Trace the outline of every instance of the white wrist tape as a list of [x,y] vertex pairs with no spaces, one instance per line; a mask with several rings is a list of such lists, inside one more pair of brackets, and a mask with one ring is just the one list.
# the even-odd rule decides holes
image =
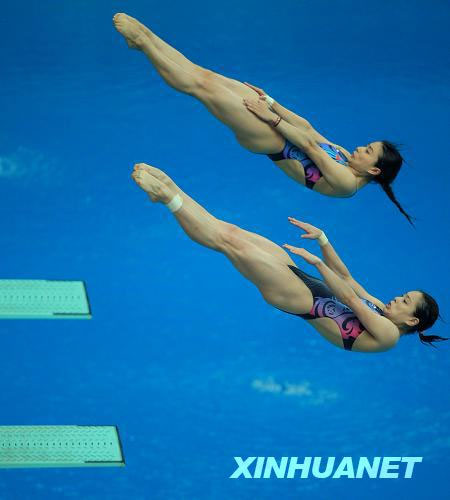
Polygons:
[[180,195],[178,194],[176,194],[169,203],[166,204],[166,205],[172,213],[176,212],[177,211],[182,207],[183,201]]
[[328,239],[324,232],[322,230],[321,234],[317,240],[320,246],[326,246],[324,245],[328,244]]
[[266,93],[265,95],[265,99],[268,104],[270,109],[272,109],[273,103],[274,103],[274,99],[268,95]]

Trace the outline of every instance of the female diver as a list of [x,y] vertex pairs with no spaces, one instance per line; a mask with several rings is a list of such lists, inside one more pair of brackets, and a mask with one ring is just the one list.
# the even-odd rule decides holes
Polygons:
[[202,245],[222,253],[228,258],[241,274],[255,285],[269,304],[287,313],[299,316],[309,322],[326,340],[343,349],[364,352],[374,352],[385,351],[395,346],[402,335],[419,332],[420,340],[427,343],[446,339],[433,335],[423,335],[423,331],[431,327],[439,315],[438,305],[432,297],[423,291],[411,291],[397,297],[386,304],[369,294],[360,284],[355,281],[321,230],[289,217],[289,222],[305,231],[304,238],[317,239],[321,247],[323,260],[304,249],[283,245],[293,253],[299,255],[316,268],[323,277],[323,281],[309,275],[298,268],[285,250],[268,239],[217,219],[182,191],[163,171],[142,163],[134,166],[132,178],[148,194],[152,201],[164,203],[173,213],[179,224],[191,239]]
[[280,105],[258,88],[220,75],[194,64],[135,19],[120,12],[114,16],[114,26],[125,38],[129,47],[141,50],[147,56],[166,83],[177,90],[195,97],[201,101],[212,114],[231,129],[242,146],[252,152],[266,154],[288,175],[298,182],[324,195],[335,197],[350,197],[371,181],[378,183],[393,202],[412,224],[411,217],[406,213],[397,200],[390,185],[398,174],[403,160],[395,146],[387,141],[375,141],[357,148],[351,153],[329,141],[315,130],[308,121]]

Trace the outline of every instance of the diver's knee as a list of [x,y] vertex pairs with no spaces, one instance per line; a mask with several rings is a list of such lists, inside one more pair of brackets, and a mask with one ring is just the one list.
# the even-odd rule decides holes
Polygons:
[[228,250],[241,251],[245,249],[246,243],[242,236],[242,229],[236,225],[228,223],[224,223],[220,231],[219,242],[224,251]]
[[199,90],[205,92],[211,92],[217,85],[217,77],[216,73],[208,69],[202,68],[199,67],[196,73],[196,83]]

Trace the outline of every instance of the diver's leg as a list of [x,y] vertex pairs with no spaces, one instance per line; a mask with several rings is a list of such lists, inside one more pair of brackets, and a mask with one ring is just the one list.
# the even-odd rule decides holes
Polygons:
[[135,18],[132,17],[125,14],[120,14],[127,17],[127,19],[143,30],[155,47],[157,49],[164,55],[183,68],[188,71],[194,71],[202,68],[191,61],[182,54],[159,37],[145,25],[141,23]]
[[281,135],[266,123],[247,110],[242,101],[243,97],[255,97],[253,90],[238,82],[241,90],[237,92],[224,85],[220,78],[213,72],[193,64],[188,69],[184,66],[178,64],[164,54],[141,27],[124,14],[115,14],[114,21],[115,27],[126,39],[129,46],[143,51],[166,83],[177,90],[195,97],[201,101],[213,115],[230,128],[234,133],[239,143],[248,150],[258,153],[272,153],[279,152],[283,147],[285,142]]
[[[130,16],[127,16],[130,20],[142,29],[151,40],[156,48],[167,57],[187,71],[192,72],[202,70],[206,69],[192,62],[176,49],[158,36],[145,25],[141,23],[136,19]],[[253,91],[249,91],[249,87],[239,81],[214,72],[214,75],[223,85],[244,97],[254,97],[258,95]]]
[[[145,164],[139,164],[139,168],[146,170],[153,176],[157,178],[174,192],[180,194],[183,200],[188,200],[188,203],[197,210],[199,214],[201,214],[205,217],[213,218],[217,221],[208,211],[183,191],[181,189],[165,172],[155,167]],[[240,229],[245,234],[249,241],[257,245],[261,249],[266,251],[280,258],[288,265],[295,265],[290,256],[283,248],[272,241],[256,233]]]
[[[174,214],[181,227],[191,239],[202,245],[225,254],[242,275],[256,285],[267,302],[274,306],[291,312],[302,313],[309,311],[312,306],[312,296],[304,283],[296,277],[288,267],[288,264],[295,265],[288,254],[281,249],[281,253],[270,248],[262,249],[256,240],[252,240],[248,232],[243,230],[236,226],[217,219],[203,209],[199,209],[196,203],[189,197],[185,195],[182,206]],[[144,168],[137,166],[132,174],[134,179],[149,195],[152,201],[167,203],[175,196],[176,191],[161,182]]]

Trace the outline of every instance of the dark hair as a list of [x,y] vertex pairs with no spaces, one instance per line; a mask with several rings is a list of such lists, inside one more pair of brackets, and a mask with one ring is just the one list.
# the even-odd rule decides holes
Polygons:
[[413,315],[419,319],[419,323],[410,329],[407,333],[411,333],[418,332],[420,341],[425,344],[435,347],[432,342],[439,341],[449,340],[449,338],[445,338],[435,335],[423,335],[422,332],[432,327],[437,319],[440,317],[438,304],[433,297],[424,291],[420,290],[423,300],[419,303],[414,312]]
[[394,193],[390,185],[396,177],[403,163],[403,159],[398,150],[398,147],[389,141],[383,140],[381,142],[383,151],[375,166],[381,169],[380,174],[374,176],[373,181],[379,184],[390,199],[398,208],[403,215],[407,218],[411,225],[415,226],[412,221],[412,217],[405,211],[396,198]]

